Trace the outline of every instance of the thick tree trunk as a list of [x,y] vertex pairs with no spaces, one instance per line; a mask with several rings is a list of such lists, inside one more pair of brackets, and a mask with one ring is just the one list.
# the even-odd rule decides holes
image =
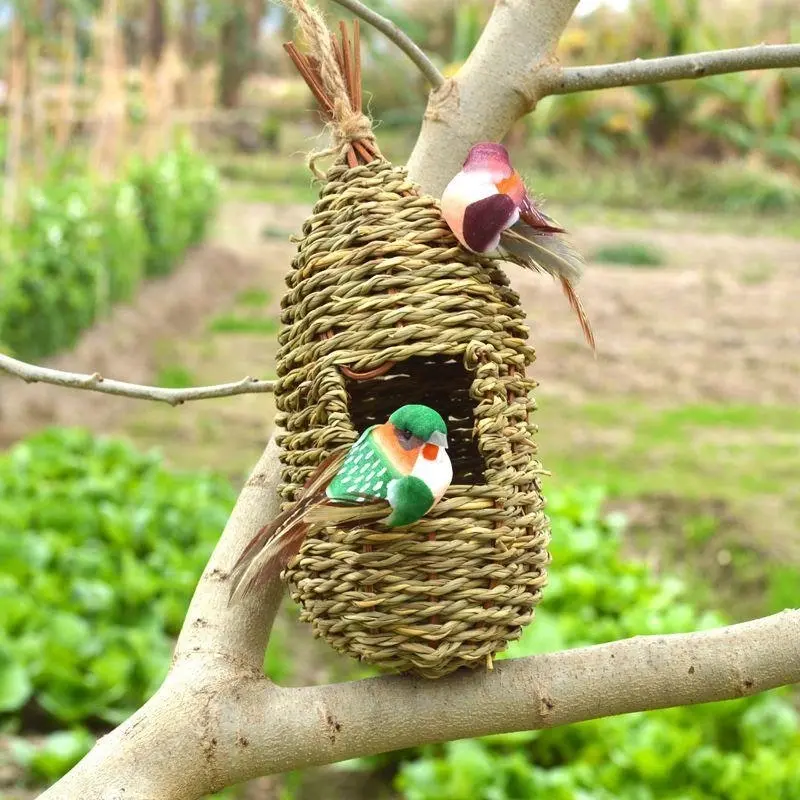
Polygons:
[[166,38],[166,25],[164,4],[163,0],[147,0],[146,13],[146,31],[145,52],[153,65],[158,64],[162,55]]
[[187,64],[193,64],[196,56],[197,48],[197,0],[184,0],[182,8],[180,32],[179,36],[181,52],[184,60]]

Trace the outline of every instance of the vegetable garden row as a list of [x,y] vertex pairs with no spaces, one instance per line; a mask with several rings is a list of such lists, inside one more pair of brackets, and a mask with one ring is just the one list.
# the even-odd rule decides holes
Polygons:
[[28,190],[16,222],[0,236],[0,350],[23,359],[38,359],[72,346],[82,332],[118,302],[130,299],[144,278],[168,274],[178,263],[186,249],[201,241],[217,204],[217,182],[213,168],[183,139],[176,146],[150,161],[132,157],[119,179],[111,183],[99,182],[84,170],[54,169],[44,183]]
[[[172,645],[197,580],[234,503],[235,493],[227,480],[210,472],[177,473],[167,468],[158,454],[143,454],[124,441],[72,429],[52,429],[19,443],[0,459],[0,693],[0,728],[14,734],[51,732],[39,743],[14,735],[12,753],[32,781],[52,782],[86,752],[98,733],[123,719],[147,699],[168,670]],[[800,723],[786,691],[778,691],[736,701],[615,717],[543,732],[527,732],[452,743],[363,760],[347,766],[370,770],[389,761],[397,770],[394,786],[409,800],[517,800],[546,796],[558,800],[717,800],[800,799]],[[554,563],[544,604],[509,655],[518,656],[592,644],[639,634],[681,632],[724,624],[724,615],[699,610],[683,582],[623,555],[624,525],[603,515],[601,490],[550,491]],[[278,638],[267,663],[290,672],[292,654]]]

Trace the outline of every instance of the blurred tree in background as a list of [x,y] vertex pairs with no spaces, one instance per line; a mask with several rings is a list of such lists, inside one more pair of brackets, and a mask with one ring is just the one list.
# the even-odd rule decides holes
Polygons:
[[[642,155],[645,146],[650,157],[653,152],[720,160],[734,155],[796,172],[800,167],[800,78],[790,70],[773,70],[545,98],[534,116],[521,121],[510,137],[517,140],[544,137],[594,158]],[[119,0],[128,61],[134,65],[145,55],[157,62],[162,56],[167,29],[175,33],[183,60],[192,68],[216,64],[218,104],[225,109],[265,104],[287,119],[306,118],[309,105],[299,82],[296,95],[301,101],[286,103],[284,95],[274,91],[274,80],[297,82],[279,45],[294,36],[286,9],[261,0]],[[800,23],[793,0],[712,3],[695,0],[633,0],[626,11],[615,10],[603,5],[590,13],[572,18],[557,54],[564,64],[603,63],[741,46],[754,41],[781,43],[797,39]],[[443,0],[434,4],[423,0],[376,0],[370,5],[405,30],[448,76],[466,60],[492,10],[493,0]],[[422,77],[410,71],[401,52],[373,30],[365,28],[365,88],[382,87],[370,100],[370,113],[389,127],[416,124],[428,94]],[[18,4],[32,33],[53,42],[64,11],[77,15],[82,54],[87,52],[91,20],[100,6],[99,0],[72,0],[64,4],[46,0]],[[334,19],[348,16],[339,6],[326,0],[319,6]],[[6,26],[1,26],[0,37],[7,38]]]

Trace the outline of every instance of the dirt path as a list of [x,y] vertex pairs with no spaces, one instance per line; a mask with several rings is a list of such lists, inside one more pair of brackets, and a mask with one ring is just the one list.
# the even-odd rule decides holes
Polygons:
[[[795,289],[800,258],[800,241],[658,230],[618,231],[586,226],[574,237],[580,250],[589,255],[608,242],[636,241],[658,246],[666,255],[666,266],[655,269],[590,264],[580,290],[597,332],[599,355],[595,362],[580,340],[578,328],[556,285],[544,278],[512,268],[509,275],[527,310],[538,357],[534,370],[543,393],[580,399],[633,394],[658,404],[704,401],[739,403],[796,403],[800,395],[800,316],[796,312]],[[148,284],[132,305],[117,308],[111,317],[91,330],[73,351],[50,360],[49,365],[77,371],[95,371],[137,382],[153,380],[160,361],[180,353],[186,345],[201,338],[208,318],[232,306],[239,291],[257,285],[270,291],[271,301],[265,313],[275,313],[286,268],[294,250],[287,237],[297,231],[307,211],[306,207],[279,207],[237,201],[224,206],[211,242],[189,254],[181,267],[168,278]],[[120,419],[139,412],[140,402],[36,385],[30,386],[0,378],[0,445],[48,423],[86,424],[87,402],[91,402],[91,426],[111,431]],[[218,338],[219,351],[203,358],[205,380],[224,380],[271,370],[273,354],[261,335]]]

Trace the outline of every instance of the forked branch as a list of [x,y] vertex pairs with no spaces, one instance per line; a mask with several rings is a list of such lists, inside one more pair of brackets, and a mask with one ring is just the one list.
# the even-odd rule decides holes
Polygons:
[[106,378],[98,373],[74,373],[30,364],[0,353],[0,371],[17,377],[29,383],[41,382],[64,387],[73,388],[133,398],[162,402],[175,406],[190,401],[226,397],[244,394],[269,393],[274,391],[276,381],[265,381],[248,376],[238,381],[222,384],[181,388],[170,388],[142,385]]

